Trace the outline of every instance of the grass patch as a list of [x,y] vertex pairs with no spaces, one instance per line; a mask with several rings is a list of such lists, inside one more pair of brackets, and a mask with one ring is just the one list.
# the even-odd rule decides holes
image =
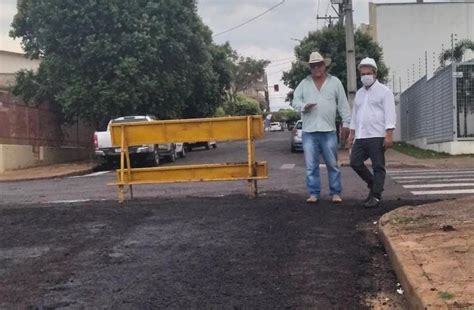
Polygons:
[[396,142],[398,143],[395,143],[393,148],[397,151],[404,154],[414,157],[418,159],[439,159],[455,157],[445,153],[436,152],[434,151],[421,149],[409,144],[401,142]]
[[444,300],[450,300],[454,298],[454,295],[452,293],[446,292],[439,292],[438,296]]

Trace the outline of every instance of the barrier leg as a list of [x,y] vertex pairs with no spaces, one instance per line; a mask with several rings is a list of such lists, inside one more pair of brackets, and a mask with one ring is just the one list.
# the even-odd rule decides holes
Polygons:
[[126,150],[124,126],[122,124],[121,129],[121,144],[120,165],[120,180],[119,191],[119,203],[123,204],[125,200],[124,185],[123,187],[124,179],[124,175],[126,156],[127,154],[124,152],[128,153],[128,149]]
[[[128,182],[130,182],[132,181],[131,168],[132,168],[131,165],[130,155],[127,147],[126,152],[127,169],[128,177]],[[133,186],[131,185],[129,185],[130,194],[132,201],[133,199]]]
[[119,199],[119,203],[122,204],[124,203],[125,199],[124,187],[123,185],[119,185],[119,193],[118,195]]
[[[247,117],[247,124],[248,154],[248,161],[249,177],[256,177],[255,158],[255,144],[253,134],[253,117]],[[258,195],[257,180],[249,180],[250,198],[256,198]]]

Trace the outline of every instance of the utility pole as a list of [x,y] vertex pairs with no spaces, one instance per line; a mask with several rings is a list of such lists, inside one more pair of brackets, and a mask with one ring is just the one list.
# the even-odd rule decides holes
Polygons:
[[319,20],[328,20],[329,22],[329,27],[332,27],[333,25],[333,20],[338,18],[339,17],[330,16],[332,15],[326,16],[328,15],[322,16],[317,15],[316,19]]
[[[330,0],[331,2],[332,7],[337,15],[337,16],[331,16],[324,15],[326,16],[321,16],[317,15],[317,20],[329,20],[329,27],[333,27],[333,20],[337,20],[339,25],[343,26],[344,18],[344,1],[347,1],[345,0]],[[333,5],[338,5],[338,10],[335,9]]]
[[345,0],[344,6],[345,20],[346,48],[347,79],[347,85],[348,97],[349,103],[352,108],[357,89],[356,76],[355,46],[354,32],[353,11],[352,0]]

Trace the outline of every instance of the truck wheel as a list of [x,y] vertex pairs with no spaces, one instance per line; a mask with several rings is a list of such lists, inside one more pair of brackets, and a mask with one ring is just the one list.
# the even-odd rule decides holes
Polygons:
[[186,156],[186,149],[183,145],[182,151],[179,153],[179,157],[181,158],[185,158]]
[[153,153],[153,158],[152,162],[153,166],[157,167],[160,166],[161,160],[159,155],[158,148],[156,145]]
[[170,156],[169,154],[168,160],[171,162],[175,162],[177,158],[177,153],[175,148],[174,147]]

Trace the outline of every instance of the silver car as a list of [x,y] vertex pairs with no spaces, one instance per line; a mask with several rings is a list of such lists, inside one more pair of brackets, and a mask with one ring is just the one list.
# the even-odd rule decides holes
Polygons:
[[292,132],[291,139],[291,152],[295,153],[299,151],[303,151],[302,136],[302,122],[300,119],[296,124]]

